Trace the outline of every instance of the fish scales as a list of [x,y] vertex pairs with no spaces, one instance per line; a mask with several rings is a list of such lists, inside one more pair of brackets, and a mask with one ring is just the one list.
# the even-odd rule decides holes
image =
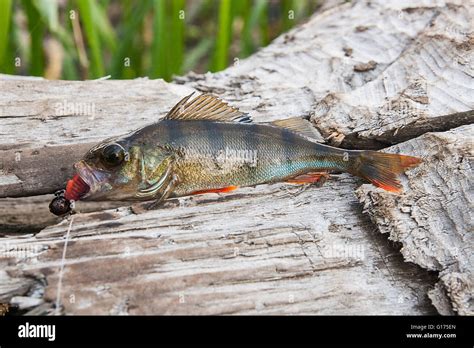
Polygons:
[[76,174],[67,184],[65,192],[57,193],[50,205],[50,210],[58,216],[71,210],[72,201],[80,199],[111,200],[154,200],[152,207],[171,197],[210,192],[226,192],[241,186],[254,186],[259,184],[285,181],[298,184],[315,183],[332,171],[343,171],[363,178],[375,185],[391,192],[399,193],[403,187],[397,177],[403,171],[420,163],[420,159],[416,157],[372,151],[345,150],[321,144],[315,141],[314,129],[308,121],[296,118],[275,121],[263,124],[249,123],[250,117],[213,96],[204,94],[193,99],[189,95],[176,104],[163,119],[126,135],[107,139],[90,149],[81,161],[74,164]]
[[331,153],[326,147],[310,141],[288,130],[267,125],[198,121],[165,121],[152,125],[138,134],[134,135],[128,144],[132,146],[146,143],[151,147],[146,156],[153,156],[153,144],[160,147],[168,145],[180,154],[175,165],[176,173],[180,179],[180,184],[176,187],[175,194],[182,195],[197,191],[230,185],[245,186],[251,186],[267,182],[277,182],[312,169],[340,169],[341,165],[339,160],[343,155]]

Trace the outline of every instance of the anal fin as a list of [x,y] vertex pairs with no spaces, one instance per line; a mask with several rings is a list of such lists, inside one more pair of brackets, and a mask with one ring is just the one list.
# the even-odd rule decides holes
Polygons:
[[328,173],[324,172],[310,172],[287,180],[288,183],[297,184],[318,184],[318,186],[322,186],[330,176],[329,175]]

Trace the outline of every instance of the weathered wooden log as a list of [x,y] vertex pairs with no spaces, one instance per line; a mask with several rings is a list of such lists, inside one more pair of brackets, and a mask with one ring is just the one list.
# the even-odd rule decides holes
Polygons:
[[[53,195],[39,195],[35,196],[14,198],[6,198],[0,199],[0,228],[1,236],[10,235],[16,233],[36,233],[48,226],[58,223],[63,219],[50,213],[49,208],[49,204],[52,199]],[[120,207],[131,204],[127,202],[101,201],[79,201],[75,203],[75,211],[83,213]]]
[[[431,275],[412,265],[403,262],[397,252],[375,230],[368,219],[362,215],[353,191],[357,185],[351,177],[344,176],[321,188],[289,187],[283,184],[246,189],[224,197],[213,194],[170,201],[160,209],[137,215],[128,207],[74,216],[62,282],[61,301],[65,313],[130,314],[199,314],[250,313],[389,314],[424,314],[433,313],[426,295],[434,279]],[[32,238],[9,238],[10,247],[28,251],[28,257],[5,268],[13,281],[24,290],[27,286],[17,280],[43,288],[45,302],[54,303],[57,295],[58,271],[69,221],[65,220],[60,224],[46,228]]]
[[[448,197],[456,204],[471,200],[465,187],[471,183],[448,176],[458,165],[446,156],[433,163],[427,160],[423,166],[408,173],[405,184],[408,190],[398,198],[364,186],[357,191],[370,220],[354,192],[362,182],[347,175],[336,176],[320,188],[264,185],[221,196],[215,194],[170,200],[162,208],[137,215],[129,206],[103,210],[109,204],[84,206],[83,213],[74,215],[65,262],[61,258],[69,222],[46,217],[47,194],[61,188],[72,173],[71,166],[91,144],[113,135],[122,134],[158,120],[183,96],[194,90],[213,93],[251,114],[256,122],[291,117],[308,117],[328,144],[349,148],[380,148],[399,143],[399,149],[409,154],[465,153],[448,131],[403,142],[429,131],[442,131],[473,123],[473,65],[472,6],[458,2],[420,2],[355,1],[324,8],[307,23],[284,35],[253,56],[220,73],[179,77],[174,84],[153,80],[67,82],[8,78],[0,81],[0,197],[19,197],[0,200],[1,252],[0,301],[12,301],[36,314],[49,313],[57,297],[60,265],[65,265],[61,283],[60,302],[64,314],[94,313],[181,313],[192,314],[253,313],[343,314],[429,314],[472,313],[472,284],[466,279],[472,272],[472,241],[468,237],[465,210],[456,210],[444,200]],[[423,202],[432,202],[439,208],[432,212],[455,225],[436,228],[404,213],[404,202],[429,213]],[[448,169],[445,181],[440,181],[434,165],[442,162]],[[380,231],[403,244],[402,254]],[[418,251],[418,238],[425,238],[426,245]],[[466,243],[456,255],[448,254],[460,247],[459,241]],[[18,233],[18,228],[29,233],[42,229],[37,235]],[[432,182],[432,189],[420,186],[422,182]],[[421,268],[441,272],[438,284],[436,274]],[[433,188],[439,182],[443,195]],[[450,252],[438,254],[443,247]],[[415,176],[422,171],[426,178]]]
[[[459,1],[430,5],[423,1],[406,4],[385,1],[368,3],[361,1],[340,5],[318,14],[306,24],[282,36],[253,56],[220,73],[200,75],[191,74],[176,80],[186,86],[142,79],[130,81],[89,81],[85,82],[0,80],[0,108],[1,129],[0,148],[1,154],[0,197],[52,193],[70,174],[70,164],[82,155],[86,143],[125,133],[155,121],[183,96],[195,89],[216,94],[232,104],[251,114],[257,122],[292,117],[310,117],[317,128],[329,143],[354,148],[379,148],[408,139],[404,129],[409,128],[411,135],[427,131],[427,119],[434,126],[440,122],[441,126],[429,130],[443,130],[439,117],[450,118],[449,128],[472,123],[474,106],[472,31],[470,18],[474,15],[473,7]],[[372,61],[376,63],[370,70],[360,69],[360,65]],[[39,172],[37,162],[46,163]]]
[[[0,197],[17,197],[50,193],[64,187],[66,181],[72,174],[72,165],[95,143],[111,136],[123,134],[156,121],[170,109],[181,96],[192,91],[190,88],[168,84],[160,80],[139,79],[130,81],[93,81],[81,82],[34,80],[30,81],[17,81],[9,79],[0,82],[0,90],[9,92],[0,94],[1,111],[0,170]],[[127,97],[122,96],[127,90]]]
[[[403,196],[388,195],[365,184],[358,191],[359,199],[364,205],[364,211],[368,213],[381,232],[390,234],[390,239],[404,244],[401,251],[406,261],[417,263],[425,269],[439,271],[440,285],[435,291],[443,291],[448,297],[456,312],[465,315],[474,315],[473,291],[474,287],[474,244],[472,219],[474,182],[472,172],[474,161],[474,124],[441,133],[429,133],[420,137],[392,147],[387,151],[396,152],[409,152],[424,158],[425,162],[417,168],[408,172],[407,184],[409,188]],[[440,312],[446,312],[441,300],[433,300],[434,305],[440,308]]]

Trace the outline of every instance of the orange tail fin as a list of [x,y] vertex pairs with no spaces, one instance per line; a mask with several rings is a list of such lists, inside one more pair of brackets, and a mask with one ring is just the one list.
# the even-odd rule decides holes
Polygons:
[[416,166],[423,161],[419,158],[410,156],[384,153],[372,151],[362,151],[355,160],[353,174],[361,177],[369,181],[374,185],[382,188],[388,191],[398,193],[403,189],[398,179],[398,175],[407,169]]

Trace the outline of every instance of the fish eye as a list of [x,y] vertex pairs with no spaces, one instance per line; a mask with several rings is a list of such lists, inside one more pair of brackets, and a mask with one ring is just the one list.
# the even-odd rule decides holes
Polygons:
[[114,167],[119,165],[124,161],[125,157],[125,151],[123,147],[121,145],[117,144],[110,144],[103,148],[102,152],[101,153],[101,157],[104,164],[110,167]]

